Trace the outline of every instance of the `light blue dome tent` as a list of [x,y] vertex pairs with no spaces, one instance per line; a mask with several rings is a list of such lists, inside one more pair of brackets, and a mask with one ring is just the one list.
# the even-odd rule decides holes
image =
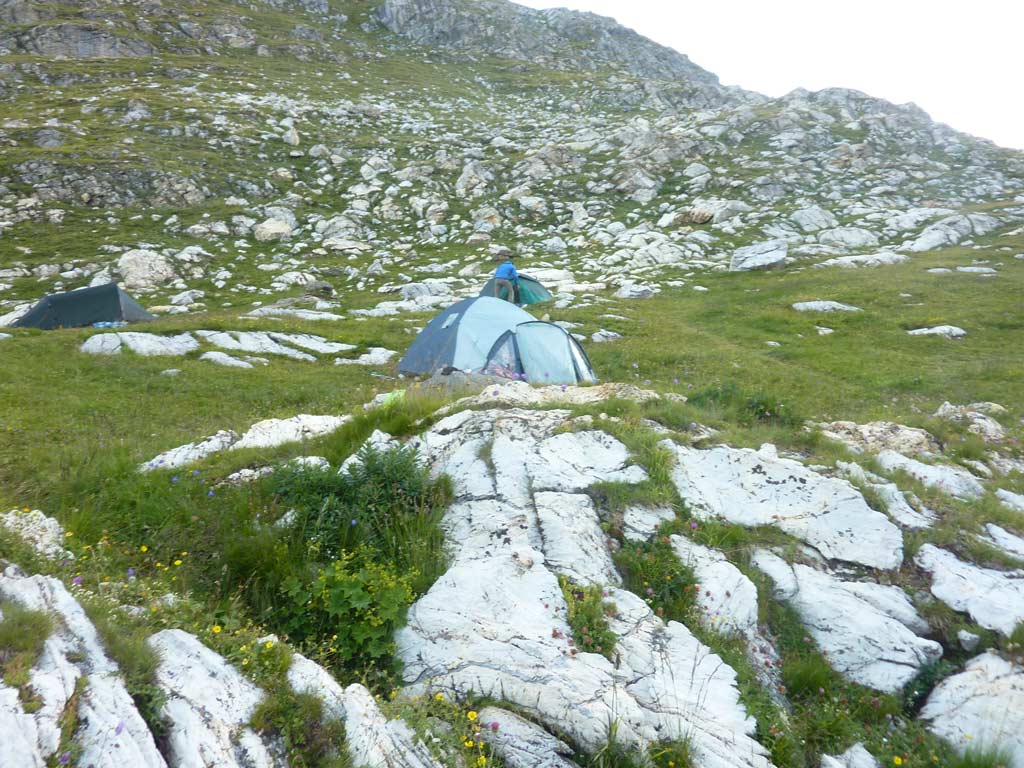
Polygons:
[[534,319],[529,313],[506,301],[492,297],[478,297],[457,302],[439,314],[421,331],[398,364],[399,372],[410,375],[424,375],[447,369],[525,380],[531,383],[564,384],[595,383],[596,377],[586,355],[574,338],[556,325]]

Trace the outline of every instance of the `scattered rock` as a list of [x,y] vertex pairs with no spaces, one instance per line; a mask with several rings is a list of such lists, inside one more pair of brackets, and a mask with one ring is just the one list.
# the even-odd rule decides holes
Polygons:
[[734,251],[730,261],[729,270],[734,271],[766,270],[785,266],[788,262],[787,254],[788,250],[788,243],[784,240],[771,240],[740,248]]
[[833,301],[818,301],[801,302],[795,303],[791,307],[798,312],[806,312],[810,311],[831,313],[832,312],[858,312],[863,311],[859,308]]
[[937,335],[949,339],[963,338],[968,333],[963,329],[955,326],[945,325],[916,329],[907,331],[908,334],[914,336],[920,336]]

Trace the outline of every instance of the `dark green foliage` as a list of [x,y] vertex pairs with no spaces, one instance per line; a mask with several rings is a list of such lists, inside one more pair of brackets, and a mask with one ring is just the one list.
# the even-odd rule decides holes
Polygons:
[[312,580],[291,579],[285,586],[286,607],[280,611],[281,624],[293,641],[317,644],[319,660],[337,670],[367,670],[371,667],[384,673],[391,671],[391,658],[394,648],[393,637],[415,595],[411,586],[412,574],[403,574],[392,564],[375,560],[369,551],[362,549],[353,552],[344,552],[330,564],[321,569]]
[[946,659],[938,659],[922,666],[917,675],[903,687],[903,705],[906,712],[914,713],[918,711],[934,687],[945,678],[956,672],[957,665]]
[[614,616],[617,612],[616,606],[606,599],[602,588],[598,586],[578,586],[563,576],[559,576],[559,582],[568,610],[568,622],[572,630],[575,646],[581,651],[599,653],[612,660],[616,639],[608,625],[608,616]]
[[415,572],[414,589],[424,591],[443,571],[445,563],[443,534],[437,523],[451,499],[451,484],[445,479],[433,479],[426,468],[419,466],[416,449],[401,447],[383,452],[367,446],[359,454],[359,461],[345,473],[297,468],[280,470],[268,480],[271,492],[296,510],[294,532],[316,560],[327,561],[357,546],[369,547],[383,560],[392,563],[403,572]]
[[289,765],[295,768],[347,768],[352,765],[344,746],[344,729],[342,721],[324,717],[323,702],[313,695],[294,693],[283,680],[282,685],[277,691],[265,698],[253,714],[250,725],[258,732],[276,734],[282,739],[289,758]]

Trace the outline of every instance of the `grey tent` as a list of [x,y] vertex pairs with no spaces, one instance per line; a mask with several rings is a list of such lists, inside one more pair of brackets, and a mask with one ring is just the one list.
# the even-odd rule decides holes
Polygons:
[[577,341],[567,331],[552,323],[533,320],[518,325],[500,336],[488,354],[482,373],[543,384],[567,384],[596,383],[597,379],[587,356]]
[[506,301],[492,297],[478,297],[458,302],[437,315],[418,335],[398,365],[398,370],[405,374],[428,374],[448,368],[540,383],[559,384],[594,383],[596,378],[586,355],[573,337],[554,324],[535,320],[529,313]]
[[487,354],[501,335],[521,323],[535,320],[530,314],[511,303],[494,297],[478,297],[459,301],[438,314],[417,336],[397,366],[401,373],[419,375],[450,368],[466,371],[481,371],[487,362]]
[[46,296],[14,323],[14,327],[33,327],[47,330],[60,328],[84,326],[100,322],[135,322],[155,319],[114,282],[99,286]]
[[[519,274],[518,304],[527,305],[552,300],[553,296],[550,291],[534,278],[524,274]],[[509,301],[507,289],[499,289],[496,284],[498,278],[492,277],[485,285],[481,291],[480,296],[495,296]]]

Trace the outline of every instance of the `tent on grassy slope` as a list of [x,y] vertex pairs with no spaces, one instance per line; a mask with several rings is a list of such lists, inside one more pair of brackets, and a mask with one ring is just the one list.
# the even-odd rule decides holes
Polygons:
[[534,319],[530,314],[511,303],[494,297],[477,297],[456,302],[436,316],[417,336],[397,366],[401,373],[417,375],[431,373],[447,368],[453,368],[464,371],[480,371],[486,365],[488,352],[500,336],[517,325]]
[[523,379],[531,383],[548,384],[592,384],[598,381],[587,356],[577,341],[567,331],[552,323],[534,320],[520,324],[501,335],[490,351],[482,373],[506,378]]
[[[528,305],[554,299],[552,293],[536,279],[524,274],[519,274],[519,304]],[[495,287],[497,278],[492,277],[484,286],[479,295],[481,297],[489,296],[509,300],[507,289]]]
[[536,383],[557,384],[594,383],[596,379],[587,357],[574,338],[554,324],[535,320],[529,313],[504,300],[486,296],[460,301],[440,313],[420,332],[398,365],[400,373],[415,375],[429,374],[449,368],[471,373],[481,373]]
[[147,312],[115,283],[46,296],[42,299],[25,314],[13,323],[13,327],[33,327],[47,330],[61,328],[84,326],[100,322],[133,322],[151,320],[156,318]]

